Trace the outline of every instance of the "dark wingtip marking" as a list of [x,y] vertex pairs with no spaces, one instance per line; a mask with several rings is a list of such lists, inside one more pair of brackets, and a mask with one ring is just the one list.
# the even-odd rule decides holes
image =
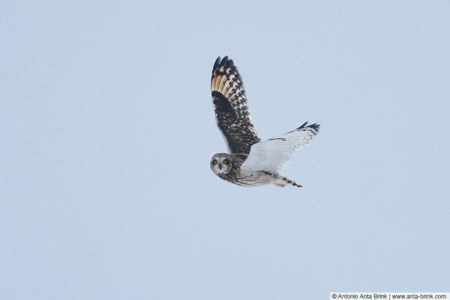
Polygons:
[[315,123],[308,126],[309,127],[315,129],[315,130],[319,130],[320,128],[320,124]]
[[301,129],[305,127],[307,125],[308,121],[302,124],[302,125],[297,128],[297,130]]
[[297,130],[298,130],[306,128],[311,128],[315,130],[319,130],[320,128],[320,124],[314,123],[307,126],[306,126],[308,122],[303,123],[299,128],[298,126]]
[[233,67],[234,65],[234,63],[232,59],[228,59],[230,58],[228,56],[224,56],[222,59],[219,55],[216,60],[214,64],[213,70],[221,66],[229,67]]
[[220,64],[221,60],[221,59],[220,55],[219,58],[218,56],[214,64],[213,69],[213,70],[217,68]]

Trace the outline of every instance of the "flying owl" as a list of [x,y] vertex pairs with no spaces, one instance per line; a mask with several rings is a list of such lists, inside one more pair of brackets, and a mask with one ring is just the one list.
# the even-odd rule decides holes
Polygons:
[[222,59],[217,57],[212,72],[211,84],[212,100],[214,105],[217,124],[225,139],[230,153],[218,153],[213,155],[210,164],[211,170],[219,177],[232,183],[242,186],[258,186],[268,184],[273,184],[282,187],[288,184],[298,187],[303,186],[288,178],[280,175],[280,171],[291,158],[294,153],[306,145],[319,133],[320,124],[307,125],[308,121],[296,129],[274,138],[261,141],[253,125],[250,120],[246,95],[241,77],[233,61],[226,56]]

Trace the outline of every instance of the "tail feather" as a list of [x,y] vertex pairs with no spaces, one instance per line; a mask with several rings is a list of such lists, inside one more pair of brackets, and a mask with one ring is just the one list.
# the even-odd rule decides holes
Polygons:
[[282,176],[281,176],[278,178],[282,180],[278,182],[277,181],[276,185],[282,187],[283,187],[287,184],[293,185],[294,186],[300,188],[303,186],[290,179],[286,177]]

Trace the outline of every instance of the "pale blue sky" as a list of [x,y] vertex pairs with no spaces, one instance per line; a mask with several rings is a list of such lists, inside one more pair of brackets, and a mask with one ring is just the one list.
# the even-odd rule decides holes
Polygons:
[[[334,1],[260,2],[42,1],[0,1],[0,299],[328,299],[330,291],[450,291],[450,5],[448,1]],[[312,144],[297,154],[284,173],[304,185],[304,189],[274,187],[242,188],[221,180],[208,169],[211,155],[227,150],[214,119],[209,89],[210,71],[217,55],[233,57],[245,82],[253,122],[262,138],[269,138],[297,127],[305,121],[322,123],[322,131]]]

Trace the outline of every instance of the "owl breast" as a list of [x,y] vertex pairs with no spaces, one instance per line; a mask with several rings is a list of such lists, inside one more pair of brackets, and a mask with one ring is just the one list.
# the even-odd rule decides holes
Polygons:
[[251,172],[243,172],[240,167],[245,159],[239,158],[235,158],[232,168],[229,173],[225,174],[216,174],[220,177],[225,180],[240,186],[259,186],[269,184],[276,180],[276,177],[268,173],[263,171]]

